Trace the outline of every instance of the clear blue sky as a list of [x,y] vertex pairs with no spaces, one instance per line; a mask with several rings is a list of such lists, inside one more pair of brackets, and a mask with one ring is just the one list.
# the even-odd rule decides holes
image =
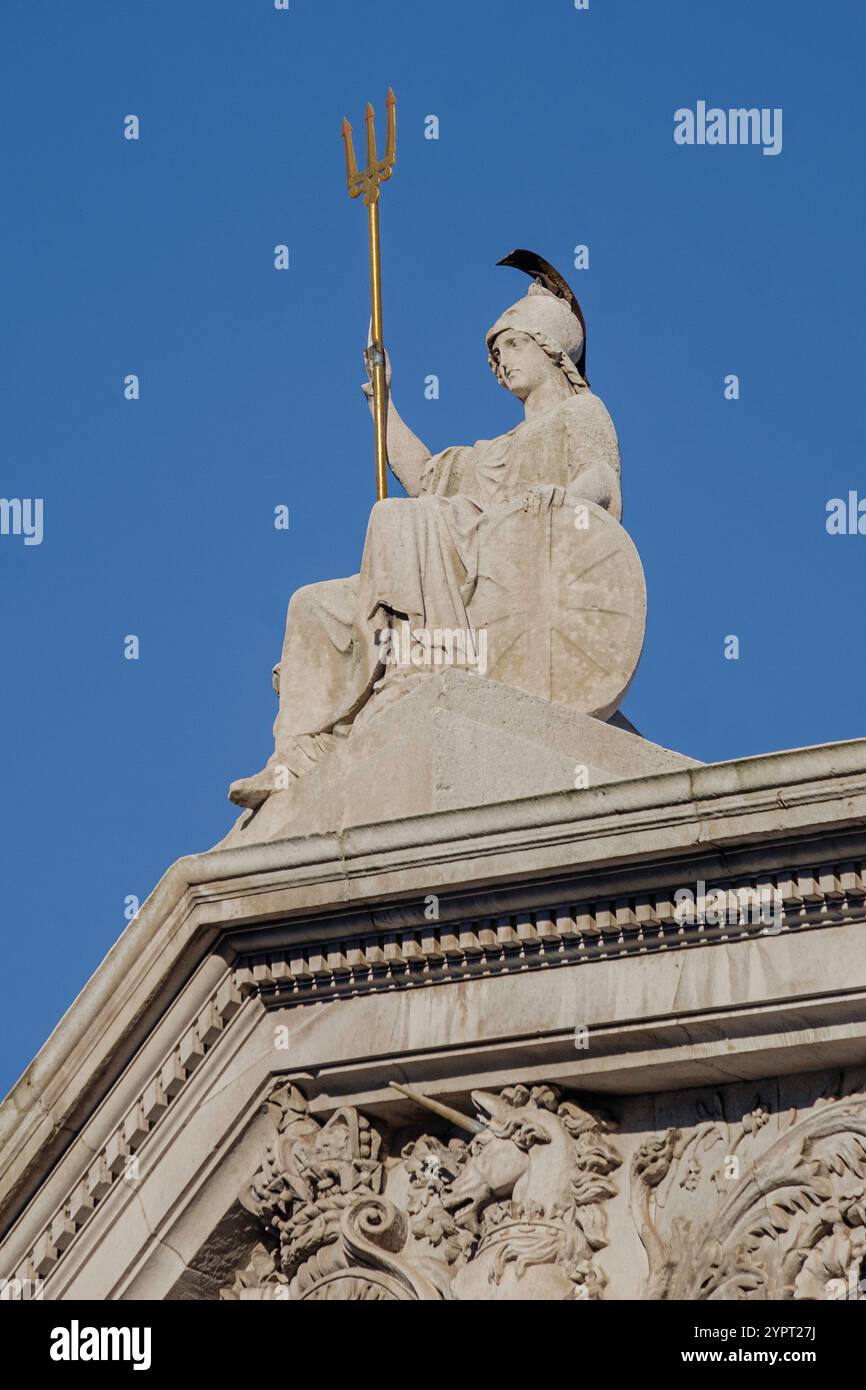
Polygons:
[[[176,857],[210,847],[232,824],[227,782],[258,769],[268,755],[275,704],[270,684],[290,592],[302,583],[356,571],[373,492],[372,429],[359,389],[368,307],[365,214],[344,192],[340,119],[347,113],[360,136],[368,97],[383,111],[389,82],[398,94],[398,169],[382,200],[385,325],[399,409],[434,450],[510,429],[520,409],[488,374],[483,332],[527,282],[493,263],[516,245],[537,249],[571,278],[589,321],[589,374],[620,432],[626,524],[642,553],[651,604],[644,658],[624,709],[648,737],[707,762],[866,734],[863,604],[866,537],[826,534],[826,500],[866,486],[863,443],[863,5],[802,0],[595,0],[581,13],[570,0],[439,0],[438,4],[296,0],[282,13],[268,0],[4,0],[0,14],[0,255],[2,259],[2,496],[44,499],[44,543],[0,535],[3,953],[0,1088],[12,1083],[124,927],[124,898],[144,898]],[[674,110],[697,104],[783,108],[783,151],[675,145]],[[274,244],[289,244],[291,270],[273,269]],[[575,244],[590,246],[590,269],[571,269]],[[126,374],[140,375],[141,400],[123,400]],[[273,530],[273,507],[290,507],[290,531]],[[125,115],[140,116],[140,141],[123,139]],[[723,398],[727,373],[740,376],[741,400]],[[124,660],[125,635],[140,637],[140,661]],[[440,400],[424,400],[426,374],[440,376]],[[740,660],[723,659],[726,635],[740,637]],[[428,114],[440,117],[440,140],[423,139]]]

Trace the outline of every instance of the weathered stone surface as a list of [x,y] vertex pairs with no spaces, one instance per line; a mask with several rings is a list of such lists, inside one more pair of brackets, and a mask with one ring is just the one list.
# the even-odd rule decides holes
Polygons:
[[693,760],[662,748],[626,730],[466,671],[445,670],[423,676],[401,699],[370,718],[289,789],[273,793],[258,813],[243,815],[222,845],[227,846],[317,832],[337,831],[375,819],[385,821],[475,805],[492,805],[529,797],[699,766]]
[[[217,850],[179,862],[150,898],[0,1111],[0,1268],[40,1272],[50,1298],[216,1298],[248,1264],[268,1286],[269,1232],[237,1199],[255,1178],[275,1132],[267,1097],[288,1084],[302,1097],[312,1135],[352,1111],[381,1136],[386,1208],[368,1207],[334,1243],[350,1253],[372,1222],[398,1233],[406,1217],[409,1274],[383,1270],[379,1291],[470,1298],[486,1293],[507,1297],[526,1278],[538,1297],[700,1297],[729,1286],[745,1298],[743,1264],[759,1266],[756,1287],[796,1297],[850,1275],[860,1244],[856,1205],[866,1029],[866,742],[856,742],[655,774],[503,804],[444,810],[411,819]],[[406,1165],[476,1141],[391,1086],[392,1080],[478,1119],[473,1094],[556,1093],[553,1115],[565,1102],[602,1119],[619,1162],[603,1179],[615,1189],[598,1201],[606,1241],[576,1266],[565,1245],[579,1240],[570,1207],[550,1223],[555,1260],[517,1270],[507,1247],[499,1283],[484,1283],[492,1256],[479,1229],[450,1261],[454,1239],[443,1217],[440,1246],[427,1239],[421,1266],[412,1222],[434,1199]],[[747,1226],[751,1180],[790,1170],[798,1193],[775,1238],[731,1225],[725,1264],[707,1264],[711,1226],[725,1221],[725,1157],[741,1157],[739,1197]],[[682,922],[673,911],[676,891],[703,880],[709,888],[772,882],[784,904],[778,921]],[[437,1195],[457,1228],[464,1158]],[[675,1244],[677,1215],[692,1223],[688,1252]],[[663,1284],[672,1249],[680,1282]],[[824,1113],[829,1127],[821,1138],[811,1121]]]

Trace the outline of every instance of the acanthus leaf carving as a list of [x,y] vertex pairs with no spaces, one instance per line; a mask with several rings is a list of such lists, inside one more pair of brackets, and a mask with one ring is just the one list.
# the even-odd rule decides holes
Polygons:
[[[722,1117],[705,1120],[687,1139],[676,1128],[646,1140],[634,1156],[631,1172],[632,1211],[650,1266],[644,1297],[652,1299],[711,1300],[748,1299],[810,1299],[845,1296],[832,1286],[856,1287],[866,1248],[866,1096],[826,1098],[768,1142],[766,1136],[770,1108],[760,1102],[733,1128]],[[727,1161],[734,1158],[745,1171],[728,1182],[720,1178],[718,1164],[707,1173],[700,1156],[718,1146]]]

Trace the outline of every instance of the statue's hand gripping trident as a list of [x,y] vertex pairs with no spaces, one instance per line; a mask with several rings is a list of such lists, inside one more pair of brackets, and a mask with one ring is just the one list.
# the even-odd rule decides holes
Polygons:
[[368,103],[366,110],[366,167],[359,171],[356,166],[350,122],[344,117],[341,133],[345,143],[346,175],[349,195],[354,199],[361,196],[368,209],[369,227],[372,316],[371,342],[367,352],[372,371],[376,452],[377,500],[387,497],[387,405],[382,317],[381,278],[378,208],[379,186],[391,176],[396,157],[396,99],[390,87],[387,96],[387,125],[385,158],[377,161],[373,107]]

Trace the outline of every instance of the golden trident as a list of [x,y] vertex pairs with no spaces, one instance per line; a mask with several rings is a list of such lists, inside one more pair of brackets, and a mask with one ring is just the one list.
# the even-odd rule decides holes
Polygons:
[[370,269],[372,310],[371,341],[368,350],[368,360],[373,366],[373,389],[376,454],[377,500],[387,497],[387,449],[386,426],[387,418],[385,364],[382,323],[381,277],[378,205],[380,184],[390,178],[396,158],[396,99],[390,87],[387,96],[387,129],[385,159],[377,161],[373,107],[369,102],[366,108],[366,144],[367,166],[359,172],[356,166],[350,122],[344,117],[341,134],[345,143],[346,173],[349,196],[354,199],[362,195],[369,217]]

